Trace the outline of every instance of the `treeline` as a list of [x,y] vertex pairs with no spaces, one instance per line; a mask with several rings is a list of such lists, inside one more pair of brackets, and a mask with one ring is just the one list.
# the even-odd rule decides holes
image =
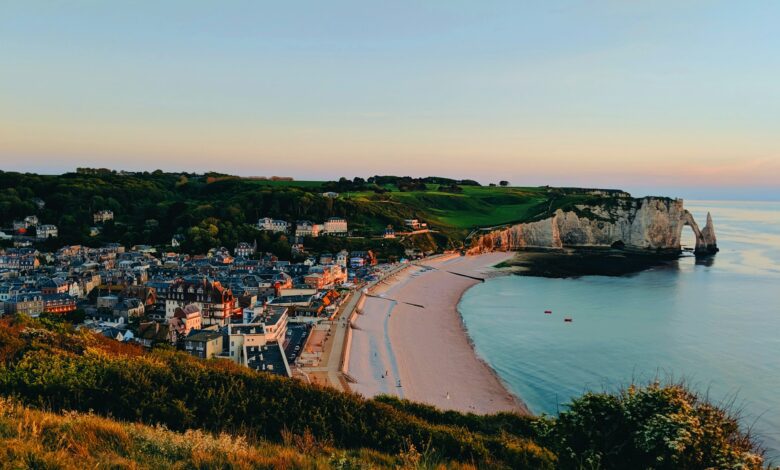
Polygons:
[[[412,208],[389,205],[366,205],[354,200],[323,197],[320,193],[327,190],[317,185],[309,186],[287,185],[282,182],[245,179],[214,173],[203,174],[150,172],[128,174],[104,169],[81,169],[60,176],[0,172],[0,226],[10,226],[12,221],[34,214],[44,223],[56,224],[59,229],[59,239],[48,241],[45,248],[52,249],[65,244],[80,244],[95,246],[108,242],[118,242],[128,246],[140,244],[168,246],[175,235],[183,240],[181,250],[200,254],[215,246],[234,247],[237,242],[258,240],[260,249],[289,258],[289,238],[262,234],[253,227],[259,218],[267,216],[291,221],[305,219],[320,222],[330,217],[345,217],[358,235],[374,235],[388,224],[400,225],[404,218],[415,214]],[[99,210],[112,210],[115,217],[114,221],[98,224],[93,223],[93,213]],[[89,228],[96,225],[101,229],[100,235],[92,236]],[[35,203],[38,198],[46,205],[41,208]]]
[[760,449],[728,410],[713,405],[679,384],[630,387],[617,393],[588,393],[572,402],[559,416],[536,418],[507,413],[484,416],[458,413],[387,397],[372,400],[243,368],[223,360],[201,361],[181,353],[166,351],[144,352],[140,349],[83,331],[75,331],[66,323],[16,317],[0,319],[0,393],[32,406],[56,410],[82,410],[135,422],[163,424],[173,430],[198,429],[247,435],[277,441],[288,435],[306,435],[341,448],[365,448],[395,455],[411,448],[424,449],[444,460],[471,462],[483,468],[640,468],[675,469],[728,468],[759,469],[764,464]]
[[481,186],[477,181],[467,179],[459,180],[440,177],[431,177],[417,178],[406,176],[377,176],[366,178],[356,177],[351,180],[343,177],[338,180],[324,183],[322,187],[325,191],[345,192],[372,191],[381,194],[395,189],[402,192],[411,191],[427,191],[431,190],[455,192],[462,192],[461,186]]

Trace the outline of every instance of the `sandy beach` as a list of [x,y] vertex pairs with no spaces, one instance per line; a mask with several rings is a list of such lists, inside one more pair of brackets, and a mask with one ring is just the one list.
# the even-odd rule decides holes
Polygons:
[[523,403],[508,391],[492,369],[477,356],[463,327],[457,305],[464,291],[480,281],[454,274],[458,273],[478,277],[489,277],[494,265],[511,257],[512,253],[492,253],[476,256],[446,256],[413,265],[373,288],[354,322],[349,362],[348,375],[357,382],[349,384],[351,389],[367,397],[386,394],[434,405],[440,408],[484,414],[505,411],[528,412]]

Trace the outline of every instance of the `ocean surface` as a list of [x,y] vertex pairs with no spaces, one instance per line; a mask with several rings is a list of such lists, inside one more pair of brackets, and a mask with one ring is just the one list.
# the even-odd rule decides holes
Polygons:
[[[589,390],[614,390],[633,381],[647,382],[655,378],[684,380],[716,401],[733,401],[743,414],[743,423],[762,439],[770,458],[780,461],[780,202],[686,201],[686,206],[703,227],[707,211],[711,211],[721,251],[707,262],[697,261],[692,255],[666,266],[623,277],[590,276],[573,279],[554,279],[514,276],[497,277],[467,290],[459,306],[464,322],[478,353],[492,366],[513,392],[525,401],[533,412],[555,414],[571,399]],[[693,245],[693,235],[686,226],[682,244]],[[572,317],[573,323],[564,323],[564,317]]]

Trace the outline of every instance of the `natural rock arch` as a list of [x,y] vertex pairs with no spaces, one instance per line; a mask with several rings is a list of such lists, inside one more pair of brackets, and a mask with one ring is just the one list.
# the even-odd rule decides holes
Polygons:
[[700,230],[692,215],[688,210],[684,210],[681,219],[682,223],[678,226],[677,241],[681,240],[682,232],[685,226],[691,227],[696,239],[694,252],[698,254],[710,253],[714,253],[718,251],[711,215],[708,212],[707,219],[707,223],[704,230]]

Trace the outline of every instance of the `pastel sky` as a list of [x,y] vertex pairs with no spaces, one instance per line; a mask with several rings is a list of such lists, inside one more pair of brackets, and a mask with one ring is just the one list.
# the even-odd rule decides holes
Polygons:
[[702,197],[780,197],[780,1],[660,1],[618,0],[590,1],[283,1],[62,1],[0,0],[0,169],[58,173],[80,166],[198,171],[213,170],[245,175],[290,175],[303,180],[379,174],[437,175],[472,178],[485,182],[507,179],[513,183],[621,187],[637,192]]

